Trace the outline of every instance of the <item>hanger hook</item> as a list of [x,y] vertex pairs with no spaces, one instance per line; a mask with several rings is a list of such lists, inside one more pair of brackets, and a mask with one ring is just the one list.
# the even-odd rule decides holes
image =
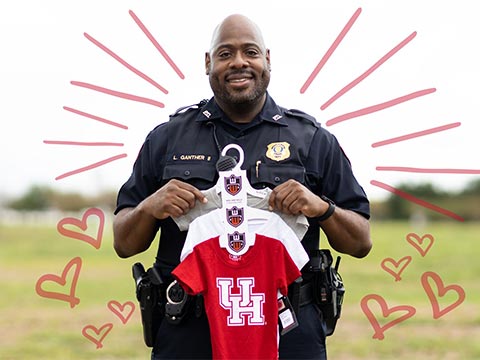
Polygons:
[[232,149],[232,148],[237,150],[239,154],[239,157],[237,165],[236,164],[235,168],[239,168],[243,165],[244,157],[244,152],[242,148],[239,145],[235,144],[227,144],[223,149],[221,155],[225,156],[228,150]]

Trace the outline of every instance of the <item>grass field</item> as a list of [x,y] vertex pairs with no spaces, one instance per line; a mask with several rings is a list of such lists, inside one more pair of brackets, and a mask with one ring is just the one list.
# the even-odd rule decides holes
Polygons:
[[[451,222],[428,224],[421,229],[407,223],[372,223],[373,250],[367,258],[358,260],[343,255],[340,269],[346,288],[344,307],[335,334],[328,338],[329,359],[480,359],[480,260],[480,224]],[[150,351],[143,343],[139,312],[135,298],[131,267],[134,262],[141,261],[147,266],[153,262],[155,249],[130,259],[118,259],[112,248],[111,224],[106,221],[101,248],[97,249],[85,242],[61,235],[54,226],[12,225],[0,225],[0,360],[23,359],[148,359]],[[82,260],[75,295],[80,301],[73,309],[67,301],[39,296],[36,291],[36,282],[46,274],[61,276],[64,268],[74,257]],[[415,315],[385,330],[383,340],[374,339],[374,327],[360,305],[365,296],[374,294],[385,300],[386,310],[392,311],[394,306],[410,306],[416,310]],[[381,328],[386,326],[406,312],[396,311],[384,317],[379,302],[368,301],[368,307]],[[397,262],[403,257],[410,257],[410,263],[405,268],[399,281],[381,267],[382,261],[387,258]],[[62,286],[51,281],[42,282],[43,291],[68,293],[74,277],[73,266],[65,276],[66,285]],[[131,302],[136,306],[132,316],[126,321],[130,307],[117,308],[121,316],[117,316],[107,305],[113,300],[121,304]],[[416,233],[420,240],[426,233],[433,237],[432,245],[423,257],[418,250],[426,251],[430,240],[426,238],[417,242],[418,249],[406,240],[409,233]],[[432,303],[425,289],[428,282],[439,305],[435,318]],[[86,326],[91,328],[85,332],[98,341],[98,346],[81,333]],[[466,298],[455,307],[447,308],[457,302],[462,291]],[[109,323],[110,331],[106,328],[97,334],[93,329],[98,329]],[[433,276],[422,284],[427,273]],[[440,283],[432,281],[434,274]]]

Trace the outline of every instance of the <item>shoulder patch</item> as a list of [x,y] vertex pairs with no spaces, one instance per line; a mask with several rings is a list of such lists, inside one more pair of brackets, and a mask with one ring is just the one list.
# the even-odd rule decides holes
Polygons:
[[195,109],[199,109],[205,105],[209,101],[206,99],[204,99],[199,102],[200,103],[185,106],[181,107],[174,112],[174,113],[170,115],[170,117],[174,117],[180,114],[182,114],[190,110]]
[[316,127],[320,127],[320,123],[316,120],[316,118],[300,110],[296,109],[289,109],[284,112],[287,116],[290,116],[298,118],[307,120],[311,123]]

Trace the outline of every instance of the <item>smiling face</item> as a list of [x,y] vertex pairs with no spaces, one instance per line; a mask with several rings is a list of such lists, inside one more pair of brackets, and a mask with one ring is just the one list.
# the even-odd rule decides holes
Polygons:
[[269,50],[265,48],[261,33],[257,26],[248,19],[240,15],[232,15],[224,20],[220,26],[216,29],[212,41],[211,51],[206,54],[205,62],[206,70],[215,99],[221,108],[256,108],[263,106],[266,92],[270,79],[270,59]]

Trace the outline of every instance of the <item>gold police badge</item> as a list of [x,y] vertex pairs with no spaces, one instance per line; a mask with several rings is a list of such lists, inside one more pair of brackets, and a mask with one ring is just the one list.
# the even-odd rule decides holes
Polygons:
[[271,143],[267,146],[267,150],[266,155],[269,159],[271,159],[275,161],[279,161],[284,160],[290,157],[290,149],[289,151],[290,144],[286,142],[274,142],[276,143]]

